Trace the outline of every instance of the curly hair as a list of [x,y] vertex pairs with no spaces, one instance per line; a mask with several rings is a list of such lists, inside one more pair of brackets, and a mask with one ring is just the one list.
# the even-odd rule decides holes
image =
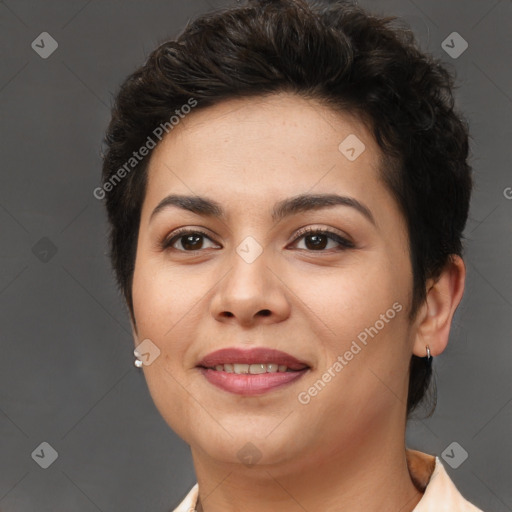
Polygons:
[[[420,50],[410,29],[397,18],[376,16],[352,3],[342,1],[268,0],[249,0],[242,4],[210,12],[190,21],[176,39],[163,42],[149,56],[143,65],[126,78],[117,94],[105,138],[102,184],[110,226],[110,256],[118,284],[135,325],[131,292],[141,209],[146,190],[147,166],[151,151],[116,183],[112,181],[157,126],[165,124],[172,113],[193,99],[198,110],[233,98],[247,98],[285,92],[316,100],[336,111],[354,114],[369,128],[381,150],[379,173],[401,209],[407,224],[413,277],[412,301],[408,315],[411,320],[426,297],[426,280],[436,279],[453,254],[462,255],[462,235],[467,219],[472,185],[471,168],[468,163],[468,123],[454,108],[454,77],[441,61]],[[408,416],[422,401],[431,383],[432,367],[426,359],[413,355],[411,359],[407,408]]]

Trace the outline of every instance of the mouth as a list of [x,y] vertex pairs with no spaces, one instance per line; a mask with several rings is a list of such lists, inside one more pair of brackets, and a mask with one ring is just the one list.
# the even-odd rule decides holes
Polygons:
[[196,366],[210,383],[219,388],[232,393],[246,395],[262,394],[295,381],[306,373],[311,368],[308,364],[284,352],[262,347],[258,347],[250,349],[227,348],[213,352],[201,360]]
[[270,363],[255,363],[251,364],[237,363],[230,364],[226,363],[224,364],[215,365],[215,367],[204,367],[202,368],[218,371],[223,371],[227,373],[246,374],[257,375],[267,373],[290,372],[299,371],[308,367],[305,367],[298,370],[289,368],[286,365]]

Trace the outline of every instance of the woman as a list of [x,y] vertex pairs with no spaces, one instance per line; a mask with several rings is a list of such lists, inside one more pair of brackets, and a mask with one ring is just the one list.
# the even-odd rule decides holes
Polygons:
[[465,275],[461,239],[467,217],[472,184],[466,124],[453,108],[452,77],[439,62],[419,51],[409,31],[392,26],[393,19],[376,18],[358,7],[337,1],[309,4],[299,0],[257,1],[207,14],[190,23],[177,40],[164,43],[122,84],[107,133],[102,186],[96,194],[105,198],[111,227],[111,259],[130,312],[137,357],[155,404],[169,426],[190,445],[198,482],[175,511],[300,510],[409,511],[478,510],[459,494],[438,458],[405,448],[406,418],[421,404],[430,384],[432,360],[446,349],[452,318],[463,294]]

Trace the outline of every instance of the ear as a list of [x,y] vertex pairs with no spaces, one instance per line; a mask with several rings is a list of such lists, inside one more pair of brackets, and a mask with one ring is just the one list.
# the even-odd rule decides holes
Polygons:
[[426,298],[418,313],[415,323],[416,327],[413,354],[420,357],[427,357],[426,349],[428,345],[432,356],[437,356],[444,351],[448,343],[452,319],[463,295],[466,272],[466,267],[461,257],[457,255],[450,255],[450,259],[437,280],[427,280],[427,293]]

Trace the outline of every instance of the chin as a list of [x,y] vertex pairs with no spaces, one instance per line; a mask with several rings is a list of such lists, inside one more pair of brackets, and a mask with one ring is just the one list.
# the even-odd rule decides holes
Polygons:
[[198,446],[204,452],[217,461],[232,464],[242,464],[248,467],[258,464],[271,465],[285,463],[297,453],[302,452],[297,436],[292,433],[281,425],[276,429],[279,422],[272,418],[262,422],[255,426],[249,422],[242,423],[237,430],[225,429],[232,434],[231,436],[223,429],[221,434],[217,428],[215,438],[210,434],[206,437],[205,432],[213,430],[203,427],[196,433],[199,437],[192,442],[191,447]]

